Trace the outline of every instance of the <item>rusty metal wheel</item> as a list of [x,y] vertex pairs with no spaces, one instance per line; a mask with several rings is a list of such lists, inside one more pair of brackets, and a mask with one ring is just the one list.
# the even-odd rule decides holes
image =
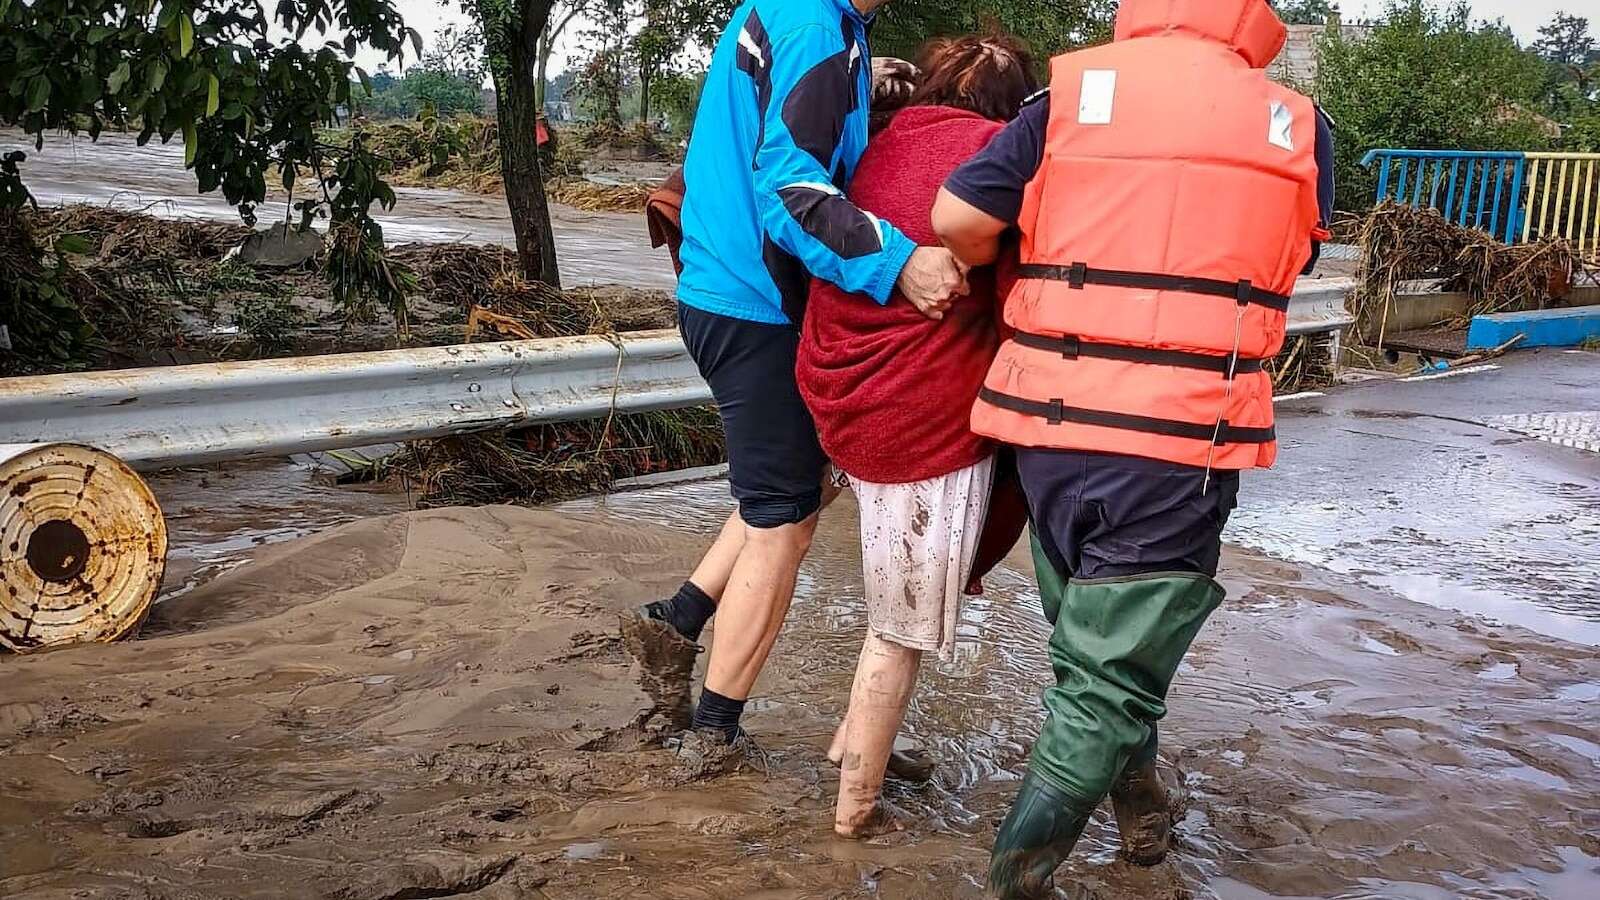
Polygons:
[[133,634],[146,616],[164,575],[167,546],[166,525],[153,494],[136,472],[108,453],[78,444],[0,445],[0,650],[28,652],[81,643],[114,641]]

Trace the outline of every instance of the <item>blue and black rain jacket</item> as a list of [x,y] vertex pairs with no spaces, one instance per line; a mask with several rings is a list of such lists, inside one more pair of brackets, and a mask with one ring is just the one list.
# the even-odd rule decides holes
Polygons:
[[811,275],[885,303],[916,244],[895,227],[856,207],[844,194],[867,144],[871,70],[866,20],[848,0],[746,0],[737,10],[715,50],[701,96],[686,162],[679,301],[703,311],[761,323],[800,325]]

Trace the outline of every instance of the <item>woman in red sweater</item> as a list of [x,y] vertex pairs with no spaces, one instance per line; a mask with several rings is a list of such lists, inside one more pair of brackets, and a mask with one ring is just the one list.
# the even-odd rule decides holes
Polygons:
[[[994,475],[992,446],[968,430],[969,413],[997,347],[998,299],[993,271],[975,270],[969,274],[970,291],[938,319],[927,318],[897,292],[884,306],[817,280],[812,285],[797,361],[797,380],[834,468],[844,474],[859,500],[868,625],[848,712],[829,756],[842,764],[835,828],[840,835],[861,838],[896,826],[879,797],[884,773],[924,651],[952,652],[962,593],[972,569]],[[873,138],[852,180],[849,198],[862,209],[895,223],[920,245],[939,246],[929,218],[939,188],[958,166],[984,147],[1038,87],[1029,55],[1013,38],[974,36],[934,42],[921,59],[923,81],[907,105]]]

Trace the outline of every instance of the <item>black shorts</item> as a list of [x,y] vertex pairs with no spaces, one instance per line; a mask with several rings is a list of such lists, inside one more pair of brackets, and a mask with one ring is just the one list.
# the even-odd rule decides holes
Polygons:
[[794,326],[763,324],[710,313],[679,303],[679,327],[690,354],[710,387],[723,423],[729,461],[729,481],[745,524],[758,528],[770,528],[802,522],[819,510],[827,459],[819,443],[813,420],[797,388],[795,369],[800,332]]
[[1214,577],[1219,563],[1222,530],[1236,505],[1240,478],[1238,471],[1212,470],[1208,477],[1204,469],[1119,454],[1018,448],[1018,469],[1035,532],[1048,558],[1063,576],[1081,579],[1124,577],[1170,572],[1194,572]]

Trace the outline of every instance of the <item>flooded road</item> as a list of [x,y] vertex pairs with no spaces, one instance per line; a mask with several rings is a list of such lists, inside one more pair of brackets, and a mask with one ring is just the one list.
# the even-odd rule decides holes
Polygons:
[[[495,508],[390,514],[404,499],[318,486],[302,469],[266,464],[231,472],[158,476],[179,563],[141,641],[0,662],[0,893],[8,897],[571,897],[978,898],[988,842],[1009,803],[1041,716],[1037,695],[1049,678],[1042,619],[1025,554],[1014,554],[967,609],[956,658],[927,668],[906,727],[941,763],[931,786],[890,791],[916,822],[910,832],[863,845],[835,840],[829,827],[836,777],[823,752],[845,702],[864,622],[853,506],[847,498],[826,516],[800,582],[792,615],[746,721],[774,758],[772,770],[691,782],[671,752],[656,748],[656,716],[615,636],[616,612],[671,591],[732,504],[721,480],[653,488],[538,510]],[[1114,832],[1103,814],[1059,881],[1065,898],[1476,898],[1592,900],[1600,880],[1600,654],[1593,646],[1451,611],[1460,595],[1497,597],[1496,619],[1563,628],[1580,642],[1597,616],[1582,596],[1593,574],[1594,453],[1474,423],[1483,418],[1535,431],[1521,415],[1594,409],[1594,358],[1526,353],[1485,374],[1338,389],[1285,410],[1282,469],[1250,480],[1222,569],[1229,595],[1180,671],[1163,735],[1163,771],[1184,796],[1178,853],[1151,871],[1118,862]],[[1434,579],[1411,602],[1403,575]]]
[[1240,507],[1230,522],[1226,538],[1284,559],[1345,573],[1418,602],[1527,627],[1547,635],[1600,647],[1600,411],[1600,353],[1550,350],[1517,354],[1474,371],[1353,385],[1279,405],[1280,458],[1276,468],[1244,478]]
[[[133,135],[106,133],[96,142],[64,135],[47,135],[42,150],[35,150],[32,141],[17,131],[0,129],[0,153],[19,148],[29,155],[22,167],[24,182],[43,206],[79,203],[150,212],[154,215],[237,222],[239,213],[218,194],[198,195],[193,174],[183,168],[183,144],[137,146]],[[565,283],[570,285],[604,283],[670,289],[676,284],[666,252],[651,250],[642,214],[581,211],[558,204],[550,204],[559,258]],[[425,188],[395,188],[398,199],[395,209],[377,214],[388,242],[460,242],[515,246],[504,198]],[[283,192],[275,190],[257,214],[266,222],[288,206]]]

